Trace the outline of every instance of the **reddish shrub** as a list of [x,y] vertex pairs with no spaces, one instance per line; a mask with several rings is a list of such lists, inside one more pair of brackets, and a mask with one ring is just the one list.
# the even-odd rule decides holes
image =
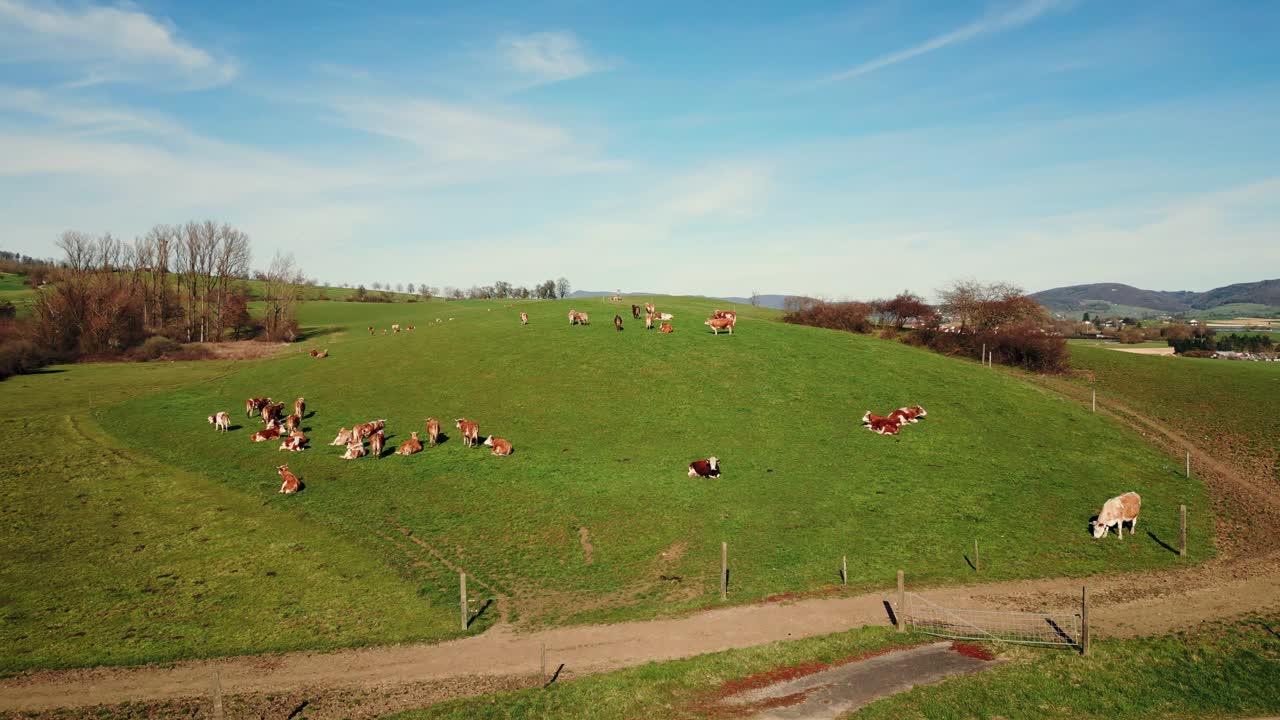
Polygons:
[[783,316],[783,322],[860,333],[871,332],[872,326],[869,319],[875,309],[867,303],[855,302],[830,303],[818,301],[814,301],[800,305]]

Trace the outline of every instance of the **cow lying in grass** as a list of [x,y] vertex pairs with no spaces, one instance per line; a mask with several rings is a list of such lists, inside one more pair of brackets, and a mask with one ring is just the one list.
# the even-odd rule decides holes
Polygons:
[[336,438],[329,444],[332,446],[344,446],[350,442],[352,438],[352,434],[350,430],[346,428],[341,428],[338,432]]
[[688,466],[688,477],[718,478],[720,474],[719,459],[713,456],[703,460],[696,460]]
[[346,452],[341,458],[345,460],[354,460],[363,457],[367,454],[362,439],[353,438],[346,444]]
[[665,334],[670,334],[674,332],[674,328],[671,324],[667,322],[663,322],[660,327],[659,332]]
[[279,448],[280,451],[300,452],[306,449],[308,438],[300,431],[292,431],[288,437],[283,440]]
[[413,431],[409,440],[404,442],[397,450],[396,454],[406,456],[422,452],[423,446],[419,439],[418,432]]
[[1141,497],[1135,492],[1128,492],[1119,496],[1109,499],[1104,505],[1097,518],[1093,523],[1093,538],[1099,539],[1108,534],[1112,526],[1116,526],[1120,538],[1123,539],[1124,522],[1129,522],[1131,526],[1131,536],[1136,530],[1136,523],[1141,507]]
[[287,494],[298,492],[301,488],[301,484],[296,475],[289,471],[287,464],[278,466],[278,473],[283,482],[279,492]]
[[251,436],[252,442],[263,442],[280,438],[283,433],[279,426],[275,425],[274,421],[269,426],[256,432]]
[[917,423],[919,419],[927,415],[926,411],[920,406],[914,406],[896,409],[887,416],[879,416],[867,411],[862,418],[862,424],[870,430],[883,435],[897,435],[904,424]]
[[492,455],[497,456],[506,456],[512,454],[513,450],[512,444],[507,440],[490,435],[486,439],[483,444],[492,448]]

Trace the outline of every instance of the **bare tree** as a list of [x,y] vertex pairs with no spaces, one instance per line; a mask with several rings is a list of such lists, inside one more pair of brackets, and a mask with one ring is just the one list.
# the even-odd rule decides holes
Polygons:
[[304,278],[297,266],[293,254],[283,255],[277,252],[266,274],[265,298],[266,306],[265,324],[268,335],[271,339],[293,341],[296,337],[296,324],[293,317],[294,305],[298,296],[299,286]]
[[54,244],[64,253],[64,261],[66,268],[76,275],[83,275],[92,269],[96,253],[93,240],[88,234],[76,231],[65,231]]
[[752,290],[750,297],[750,304],[754,307],[758,307],[760,302],[760,296],[758,290]]
[[556,290],[560,298],[565,298],[571,291],[571,286],[569,280],[562,276],[556,282]]

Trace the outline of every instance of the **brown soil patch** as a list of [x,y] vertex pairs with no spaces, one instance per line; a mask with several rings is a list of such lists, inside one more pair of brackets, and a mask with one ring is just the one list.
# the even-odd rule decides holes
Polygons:
[[247,340],[245,341],[231,341],[219,343],[192,343],[185,346],[198,348],[207,353],[210,359],[221,360],[244,360],[270,357],[281,353],[290,347],[290,343],[275,343]]

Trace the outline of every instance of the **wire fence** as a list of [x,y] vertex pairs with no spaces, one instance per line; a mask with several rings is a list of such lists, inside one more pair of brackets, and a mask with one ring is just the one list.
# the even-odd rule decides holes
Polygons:
[[1040,613],[1013,611],[946,608],[914,593],[906,593],[907,606],[904,611],[905,621],[916,631],[945,638],[997,641],[1021,644],[1059,646],[1081,648],[1083,643],[1082,620],[1080,613]]

